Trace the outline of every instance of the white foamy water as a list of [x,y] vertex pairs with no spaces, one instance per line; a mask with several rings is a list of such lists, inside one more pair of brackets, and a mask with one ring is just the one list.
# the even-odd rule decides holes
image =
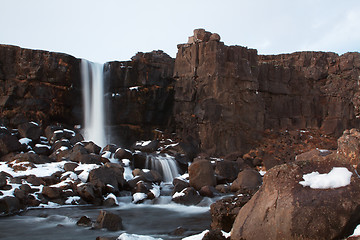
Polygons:
[[106,146],[105,123],[104,100],[104,88],[103,83],[104,79],[103,74],[103,64],[94,63],[83,59],[81,61],[81,74],[83,89],[84,122],[84,131],[85,139],[93,142],[102,147]]
[[178,169],[178,166],[176,161],[175,158],[169,155],[165,154],[166,155],[148,155],[146,159],[146,166],[144,167],[154,170],[158,171],[163,177],[163,181],[166,182],[172,182],[172,180],[176,177],[180,176]]

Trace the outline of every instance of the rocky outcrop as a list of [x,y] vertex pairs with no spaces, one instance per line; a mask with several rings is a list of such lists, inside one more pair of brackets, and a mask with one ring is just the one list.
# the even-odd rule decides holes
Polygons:
[[105,65],[105,72],[107,84],[105,85],[106,98],[109,104],[109,110],[110,118],[109,123],[112,127],[113,135],[120,135],[122,139],[114,139],[122,145],[130,147],[134,142],[140,139],[155,139],[162,133],[154,129],[160,129],[167,132],[172,132],[172,112],[174,92],[174,82],[173,77],[174,59],[165,53],[159,50],[148,53],[138,53],[133,57],[131,61],[123,62],[110,62]]
[[[255,146],[261,144],[263,132],[268,129],[278,130],[319,129],[323,134],[339,137],[344,129],[360,127],[360,96],[358,84],[360,72],[360,53],[347,53],[340,56],[334,53],[316,52],[298,52],[290,54],[272,55],[258,55],[256,50],[238,46],[227,46],[221,41],[219,34],[207,32],[203,29],[196,29],[187,43],[178,45],[178,52],[175,60],[160,50],[147,53],[138,53],[128,62],[109,62],[104,65],[105,75],[105,97],[107,101],[106,112],[110,114],[108,124],[114,137],[111,141],[129,148],[138,139],[158,139],[162,135],[167,135],[176,132],[185,149],[191,149],[190,160],[199,152],[205,152],[210,155],[224,156],[232,152],[246,153]],[[13,46],[0,45],[0,109],[2,114],[1,121],[9,126],[15,127],[30,120],[45,124],[59,122],[71,125],[82,123],[82,113],[80,71],[80,60],[65,54],[25,49]]]
[[[358,200],[360,196],[359,178],[351,164],[340,162],[332,158],[326,158],[318,161],[298,161],[277,166],[269,170],[265,176],[263,185],[247,204],[240,209],[232,229],[231,239],[340,239],[350,235],[360,220],[359,210],[360,204]],[[343,167],[352,173],[350,184],[339,187],[326,187],[322,189],[302,185],[301,182],[305,179],[304,175],[314,172],[329,173],[335,167]]]
[[360,53],[348,53],[340,56],[334,53],[314,52],[300,52],[289,54],[264,56],[258,55],[256,50],[237,46],[225,46],[222,42],[211,40],[211,34],[203,30],[194,30],[194,36],[190,38],[187,44],[178,45],[178,51],[175,63],[174,76],[176,80],[174,113],[177,133],[182,139],[190,141],[202,150],[212,155],[225,155],[230,152],[240,151],[244,153],[257,144],[261,134],[266,129],[272,129],[276,131],[287,129],[293,130],[310,128],[319,129],[327,135],[340,136],[343,130],[350,127],[359,127],[359,94],[358,80],[360,72]]
[[221,42],[206,37],[199,37],[203,35],[212,35],[204,33],[200,30],[194,30],[194,36],[197,40],[192,43],[178,45],[178,53],[175,61],[174,76],[176,80],[175,89],[174,117],[176,121],[176,130],[180,137],[191,142],[211,155],[225,155],[230,152],[249,148],[253,141],[257,139],[258,132],[263,130],[264,104],[261,98],[257,97],[258,84],[257,75],[258,71],[257,60],[257,50],[236,46],[226,46]]
[[79,60],[69,55],[37,50],[24,49],[19,47],[6,45],[0,45],[0,97],[1,121],[9,126],[16,126],[31,120],[39,123],[48,124],[52,122],[73,123],[81,123],[81,94],[79,94],[80,81],[79,64]]

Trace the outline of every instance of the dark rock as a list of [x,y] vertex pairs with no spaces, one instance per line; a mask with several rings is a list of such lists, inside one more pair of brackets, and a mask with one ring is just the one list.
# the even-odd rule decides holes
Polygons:
[[177,178],[176,177],[173,181],[174,188],[172,192],[172,195],[176,193],[176,192],[180,192],[184,189],[188,187],[190,187],[189,181],[188,183],[187,181]]
[[88,182],[89,182],[103,190],[105,194],[105,188],[109,183],[114,189],[115,193],[117,193],[123,188],[125,181],[123,177],[123,174],[124,170],[122,166],[118,164],[111,164],[107,163],[105,165],[90,171],[89,176]]
[[6,214],[4,215],[16,213],[22,209],[22,205],[21,205],[19,200],[15,197],[5,196],[7,197],[0,198],[0,214]]
[[74,137],[70,138],[70,143],[71,145],[75,145],[77,143],[84,141],[84,138],[80,133],[76,133]]
[[201,196],[208,197],[212,198],[213,197],[216,195],[220,194],[219,193],[213,186],[203,186],[199,191],[199,193]]
[[113,213],[107,211],[101,210],[99,215],[94,226],[96,228],[105,228],[110,231],[115,231],[122,230],[123,228],[122,221],[121,217]]
[[133,157],[132,151],[121,148],[117,148],[115,152],[114,157],[115,158],[122,160],[123,159],[127,159],[131,160]]
[[86,216],[82,216],[77,222],[76,225],[86,227],[91,227],[92,225],[92,220]]
[[158,149],[159,145],[159,141],[157,140],[154,140],[150,141],[143,141],[135,143],[132,148],[135,150],[138,150],[142,152],[146,152],[150,153],[154,152]]
[[71,172],[75,170],[76,167],[77,169],[78,165],[79,164],[73,163],[68,162],[70,163],[65,163],[64,165],[64,169],[67,173],[67,171],[71,171]]
[[135,153],[133,156],[133,167],[136,168],[142,169],[146,168],[147,155],[144,153]]
[[50,199],[59,199],[61,197],[62,193],[62,191],[58,188],[46,186],[44,186],[42,190],[42,195],[43,195],[49,198]]
[[12,135],[0,135],[0,156],[2,156],[11,152],[16,152],[24,150],[24,146],[22,146],[16,137]]
[[33,184],[31,185],[37,186],[44,185],[45,183],[42,179],[37,177],[34,175],[31,175],[27,176],[26,180],[27,182]]
[[40,139],[41,131],[41,129],[38,124],[36,124],[32,122],[29,122],[18,125],[18,129],[19,133],[22,138],[28,138],[34,140],[32,141],[36,141]]
[[203,240],[226,240],[227,238],[223,236],[222,232],[220,230],[216,229],[217,230],[210,230],[210,231],[206,233],[202,239]]
[[261,186],[262,182],[262,178],[260,174],[256,171],[252,169],[246,169],[239,173],[237,178],[231,185],[231,191],[233,192],[240,191],[244,192],[251,191],[249,192],[255,191]]
[[172,235],[177,236],[181,236],[188,230],[182,227],[179,227],[177,228],[169,234]]
[[237,196],[228,197],[217,201],[210,206],[211,220],[211,229],[217,229],[222,230],[226,232],[230,232],[237,215],[240,209],[250,200],[251,196],[246,194],[244,195],[241,194]]
[[109,144],[105,146],[102,150],[102,152],[109,151],[107,152],[115,153],[119,148],[117,145],[113,144]]
[[98,204],[101,202],[102,196],[102,190],[90,183],[85,183],[87,184],[81,184],[77,185],[77,187],[76,191],[81,198],[90,203]]
[[48,140],[48,141],[50,144],[54,144],[55,142],[64,138],[65,134],[63,130],[64,130],[64,128],[59,126],[53,125],[49,126],[45,129],[45,135]]
[[0,172],[0,189],[1,189],[5,186],[7,185],[7,174],[6,176],[5,172]]
[[20,153],[16,155],[15,155],[13,159],[18,161],[19,162],[29,162],[35,164],[43,164],[52,162],[52,160],[48,157],[47,156],[39,155],[35,153],[31,152],[26,152],[28,153]]
[[115,199],[111,198],[107,198],[103,203],[103,206],[110,207],[118,206],[117,205]]
[[200,161],[193,162],[189,167],[189,176],[190,186],[196,188],[194,189],[199,190],[204,186],[214,186],[216,185],[216,181],[215,174],[213,168],[213,167],[209,161],[205,160],[198,160]]
[[184,189],[179,193],[175,193],[175,195],[173,195],[172,200],[173,201],[176,203],[177,203],[185,205],[196,205],[201,202],[202,198],[196,190],[192,187],[187,187],[189,188]]
[[230,182],[234,181],[237,177],[240,171],[241,169],[242,171],[240,164],[237,162],[225,160],[221,161],[217,161],[215,167],[215,173],[219,176],[220,176],[228,182]]
[[51,154],[50,146],[42,144],[35,144],[35,145],[36,146],[32,147],[32,149],[35,153],[39,155],[43,155],[47,156]]
[[100,154],[101,148],[101,147],[90,141],[91,142],[86,142],[84,143],[84,147],[89,153]]
[[[341,239],[350,235],[359,223],[360,216],[358,211],[360,204],[358,200],[360,196],[360,181],[350,164],[340,162],[335,160],[328,159],[321,161],[298,161],[273,167],[266,173],[263,184],[259,191],[255,194],[247,204],[241,208],[233,225],[231,239],[291,239],[295,238],[302,239]],[[352,174],[350,185],[338,188],[316,189],[305,187],[300,184],[304,175],[317,171],[320,173],[328,173],[334,167],[346,167]]]

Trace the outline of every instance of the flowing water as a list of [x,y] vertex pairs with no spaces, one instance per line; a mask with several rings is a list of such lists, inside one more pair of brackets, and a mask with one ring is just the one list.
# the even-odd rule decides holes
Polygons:
[[167,155],[159,155],[151,154],[147,155],[146,160],[145,167],[149,169],[158,171],[163,177],[163,181],[168,183],[173,181],[172,180],[177,177],[180,176],[178,169],[177,161],[176,161],[174,157]]
[[[209,209],[210,200],[206,199],[202,202],[202,206],[185,206],[172,203],[170,196],[163,196],[155,201],[149,201],[142,204],[135,204],[131,203],[131,196],[118,198],[119,206],[110,208],[86,206],[68,207],[62,207],[54,209],[33,209],[16,216],[6,217],[0,218],[0,239],[11,240],[25,239],[27,240],[50,239],[54,240],[59,239],[94,240],[99,236],[109,236],[116,237],[125,232],[131,234],[136,234],[150,236],[165,239],[181,239],[186,236],[196,234],[201,232],[205,229],[209,229],[210,218]],[[87,227],[82,227],[75,225],[81,216],[86,215],[95,221],[101,209],[113,212],[121,216],[125,230],[113,232],[103,230],[94,230]],[[186,231],[182,236],[177,236],[170,233],[180,227]]]
[[106,144],[105,123],[104,98],[104,81],[103,64],[94,63],[83,59],[81,61],[81,74],[83,90],[84,123],[84,136],[87,141],[91,141],[104,148]]

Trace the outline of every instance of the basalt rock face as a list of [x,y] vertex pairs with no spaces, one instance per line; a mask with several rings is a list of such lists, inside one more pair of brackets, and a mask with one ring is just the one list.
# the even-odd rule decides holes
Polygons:
[[340,56],[334,53],[316,52],[298,52],[291,54],[274,55],[266,56],[258,55],[256,50],[237,46],[226,46],[210,33],[200,29],[194,31],[194,36],[190,37],[187,44],[178,45],[178,51],[175,63],[174,76],[176,80],[174,114],[178,136],[183,139],[187,139],[209,154],[223,156],[227,153],[236,151],[245,152],[261,138],[259,133],[267,129],[279,130],[290,129],[303,129],[308,128],[319,129],[325,134],[339,137],[345,128],[359,127],[360,103],[358,82],[360,74],[360,53],[348,53]]
[[292,54],[287,54],[272,56],[259,56],[259,89],[265,101],[265,116],[264,127],[275,129],[293,129],[318,128],[322,130],[325,134],[339,137],[345,129],[359,126],[359,122],[358,118],[360,113],[359,104],[359,89],[358,82],[360,74],[360,53],[349,53],[339,56],[335,53],[315,52],[297,52]]
[[262,98],[258,96],[259,84],[257,78],[259,72],[257,51],[238,46],[225,46],[222,42],[208,38],[197,38],[198,32],[194,31],[195,42],[191,37],[191,43],[178,45],[178,51],[175,63],[174,76],[176,80],[175,89],[175,95],[174,116],[178,135],[184,139],[188,139],[202,150],[212,155],[224,155],[231,152],[247,149],[252,145],[257,138],[259,132],[263,130],[264,118],[264,103]]
[[109,109],[110,117],[109,124],[113,126],[113,131],[122,137],[120,139],[115,139],[125,145],[130,144],[139,139],[153,139],[157,137],[157,133],[154,129],[166,130],[172,133],[172,113],[174,94],[174,82],[173,77],[174,59],[161,51],[154,51],[149,53],[139,53],[134,56],[131,61],[125,62],[110,62],[105,65],[105,72],[108,83],[105,87],[106,95],[109,101]]
[[37,50],[24,49],[19,47],[6,45],[0,45],[0,99],[1,121],[8,125],[16,126],[29,120],[47,124],[51,122],[73,123],[81,121],[81,94],[79,94],[80,85],[79,80],[79,60],[69,55]]

